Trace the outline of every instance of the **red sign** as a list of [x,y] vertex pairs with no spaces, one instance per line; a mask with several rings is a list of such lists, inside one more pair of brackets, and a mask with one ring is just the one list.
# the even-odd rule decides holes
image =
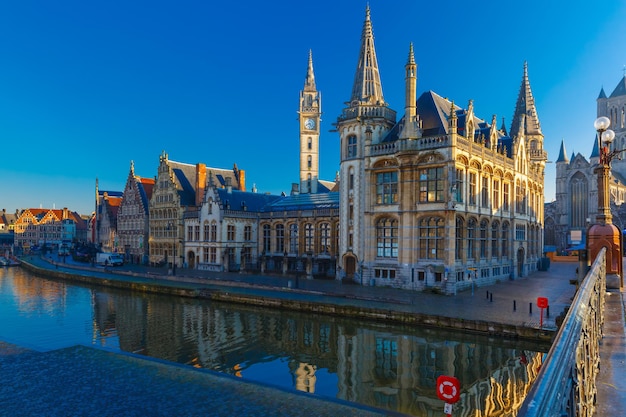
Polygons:
[[437,378],[437,394],[439,398],[447,403],[456,403],[460,398],[460,384],[458,379],[454,377],[442,375]]
[[548,299],[545,297],[538,297],[537,300],[537,306],[540,308],[547,308],[548,306]]

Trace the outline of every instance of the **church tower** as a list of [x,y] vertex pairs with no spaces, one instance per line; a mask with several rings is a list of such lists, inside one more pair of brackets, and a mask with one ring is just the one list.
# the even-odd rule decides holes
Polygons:
[[300,134],[300,193],[317,193],[317,188],[319,177],[319,142],[321,115],[321,95],[316,88],[313,68],[312,51],[309,51],[308,65],[303,89],[300,93],[300,106],[299,110]]
[[335,125],[340,137],[340,221],[339,264],[348,278],[353,277],[360,272],[358,267],[366,256],[365,250],[371,250],[371,242],[367,242],[366,234],[370,227],[370,214],[365,203],[373,191],[366,188],[365,176],[369,166],[370,149],[382,141],[395,124],[396,112],[388,107],[384,99],[376,54],[369,6],[368,5],[362,31],[360,51],[351,96]]

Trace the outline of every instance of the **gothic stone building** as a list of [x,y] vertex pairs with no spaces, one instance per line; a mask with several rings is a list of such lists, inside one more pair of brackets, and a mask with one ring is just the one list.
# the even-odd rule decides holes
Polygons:
[[368,6],[362,33],[360,54],[350,100],[335,124],[341,140],[340,159],[340,200],[339,263],[348,278],[366,285],[381,285],[420,290],[433,287],[445,293],[454,293],[473,284],[481,285],[526,275],[537,267],[543,245],[544,171],[547,155],[543,148],[543,138],[525,64],[510,133],[496,127],[496,116],[489,123],[477,116],[472,101],[465,109],[431,91],[416,97],[417,69],[411,44],[405,69],[405,114],[397,122],[396,113],[384,100]]
[[[546,245],[554,245],[559,252],[574,248],[583,248],[586,241],[586,232],[589,226],[595,223],[598,212],[598,196],[597,175],[594,170],[599,161],[599,149],[598,138],[590,135],[589,143],[593,145],[589,160],[579,153],[573,154],[568,158],[563,140],[556,163],[556,199],[551,205],[550,216],[546,216]],[[610,129],[614,130],[615,138],[610,149],[626,149],[626,75],[620,81],[608,98],[602,88],[597,101],[597,117],[606,116],[611,120]],[[609,184],[611,208],[614,224],[621,230],[626,229],[626,207],[624,203],[626,195],[626,160],[617,158],[612,161],[611,180]],[[593,119],[589,123],[591,129]]]

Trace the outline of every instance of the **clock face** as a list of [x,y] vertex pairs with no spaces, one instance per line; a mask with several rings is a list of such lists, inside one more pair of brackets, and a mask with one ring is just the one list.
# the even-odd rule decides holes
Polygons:
[[314,119],[310,118],[306,119],[304,124],[307,129],[311,130],[315,128],[315,124],[316,124]]

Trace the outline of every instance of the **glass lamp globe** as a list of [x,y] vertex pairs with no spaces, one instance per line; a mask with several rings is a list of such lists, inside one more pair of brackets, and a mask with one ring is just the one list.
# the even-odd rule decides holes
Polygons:
[[609,144],[614,140],[615,134],[613,130],[609,129],[608,129],[603,132],[602,133],[602,141],[608,145]]
[[610,119],[607,117],[603,116],[598,118],[597,118],[594,123],[594,128],[598,131],[605,131],[610,125]]

